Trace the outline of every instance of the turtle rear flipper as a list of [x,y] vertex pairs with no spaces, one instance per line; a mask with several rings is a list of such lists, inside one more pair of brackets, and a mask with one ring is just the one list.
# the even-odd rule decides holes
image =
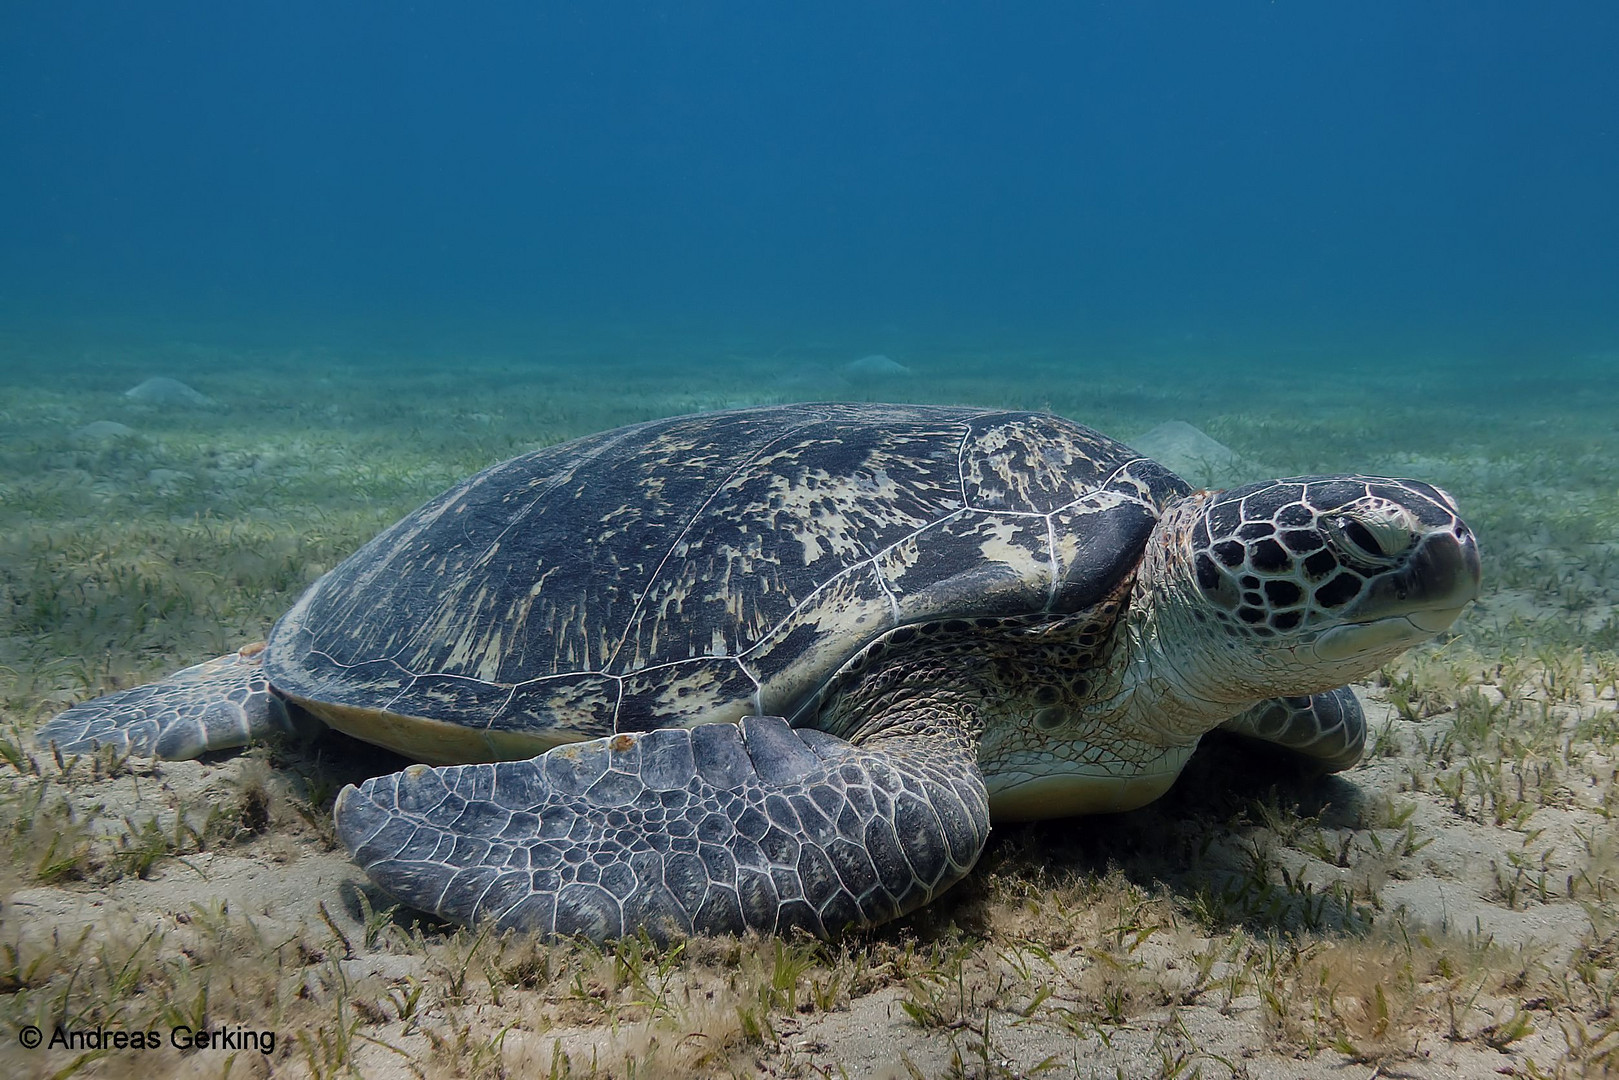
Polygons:
[[1329,773],[1350,768],[1359,761],[1364,751],[1367,729],[1364,711],[1350,687],[1340,688],[1307,696],[1290,696],[1263,701],[1221,725],[1223,730],[1279,745],[1310,758]]
[[968,740],[937,731],[881,734],[857,746],[820,731],[792,729],[779,717],[747,717],[740,722],[617,735],[563,746],[526,761],[442,767],[417,766],[343,789],[335,805],[337,834],[374,881],[406,904],[464,924],[493,920],[497,926],[602,940],[646,931],[657,940],[690,933],[785,932],[796,925],[820,937],[889,920],[924,904],[967,874],[983,849],[989,830],[988,796]]
[[185,669],[161,680],[77,704],[46,723],[36,734],[37,743],[65,753],[91,752],[102,746],[113,746],[121,753],[153,756],[173,760],[191,759],[209,751],[239,747],[269,732],[294,730],[288,706],[271,688],[262,670],[262,643]]

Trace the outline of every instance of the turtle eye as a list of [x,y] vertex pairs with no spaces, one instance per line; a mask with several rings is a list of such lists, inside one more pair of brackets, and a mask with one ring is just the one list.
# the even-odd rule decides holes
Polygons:
[[1376,563],[1389,563],[1409,549],[1413,542],[1412,534],[1402,523],[1385,518],[1375,517],[1365,518],[1339,514],[1326,519],[1325,526],[1339,549],[1352,558],[1359,558]]

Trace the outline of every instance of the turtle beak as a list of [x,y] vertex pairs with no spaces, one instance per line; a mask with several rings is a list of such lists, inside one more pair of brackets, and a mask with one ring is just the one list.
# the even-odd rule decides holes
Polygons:
[[1452,528],[1434,530],[1422,539],[1404,565],[1374,582],[1365,603],[1391,611],[1398,611],[1436,633],[1446,629],[1467,605],[1480,596],[1481,564],[1475,536],[1463,523],[1457,522]]
[[1481,565],[1475,536],[1459,520],[1451,526],[1432,530],[1420,539],[1403,563],[1371,581],[1366,592],[1345,615],[1344,624],[1324,632],[1314,643],[1313,652],[1322,660],[1339,661],[1370,653],[1403,650],[1448,629],[1480,592]]

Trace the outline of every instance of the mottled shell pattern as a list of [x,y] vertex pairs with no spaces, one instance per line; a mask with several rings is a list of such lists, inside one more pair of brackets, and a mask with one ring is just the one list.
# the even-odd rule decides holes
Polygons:
[[799,404],[653,421],[539,450],[494,466],[448,491],[384,532],[318,581],[272,630],[265,671],[277,689],[340,729],[433,763],[527,757],[561,743],[621,732],[776,714],[814,721],[805,704],[863,647],[896,626],[941,620],[1075,611],[1093,604],[1133,570],[1162,508],[1188,490],[1178,477],[1112,439],[1053,415],[948,408],[849,404]]

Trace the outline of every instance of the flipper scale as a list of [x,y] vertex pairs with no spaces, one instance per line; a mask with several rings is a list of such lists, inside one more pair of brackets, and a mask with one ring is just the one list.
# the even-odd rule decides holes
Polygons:
[[1268,699],[1222,724],[1224,730],[1278,745],[1308,757],[1330,772],[1342,771],[1358,763],[1364,751],[1367,733],[1364,711],[1351,688],[1342,687],[1313,695]]
[[796,925],[822,937],[892,919],[929,901],[971,870],[990,830],[987,795],[967,741],[942,732],[881,738],[856,746],[822,732],[794,730],[778,717],[749,717],[738,723],[625,734],[561,747],[528,761],[411,769],[344,789],[335,807],[338,835],[375,882],[404,902],[450,919],[602,940],[645,930],[658,941],[686,933],[782,932]]
[[263,645],[257,645],[186,668],[158,682],[128,689],[75,705],[40,727],[35,741],[64,753],[86,753],[108,745],[121,753],[184,761],[207,752],[243,746],[269,732],[294,730],[287,704],[271,689],[262,668]]

